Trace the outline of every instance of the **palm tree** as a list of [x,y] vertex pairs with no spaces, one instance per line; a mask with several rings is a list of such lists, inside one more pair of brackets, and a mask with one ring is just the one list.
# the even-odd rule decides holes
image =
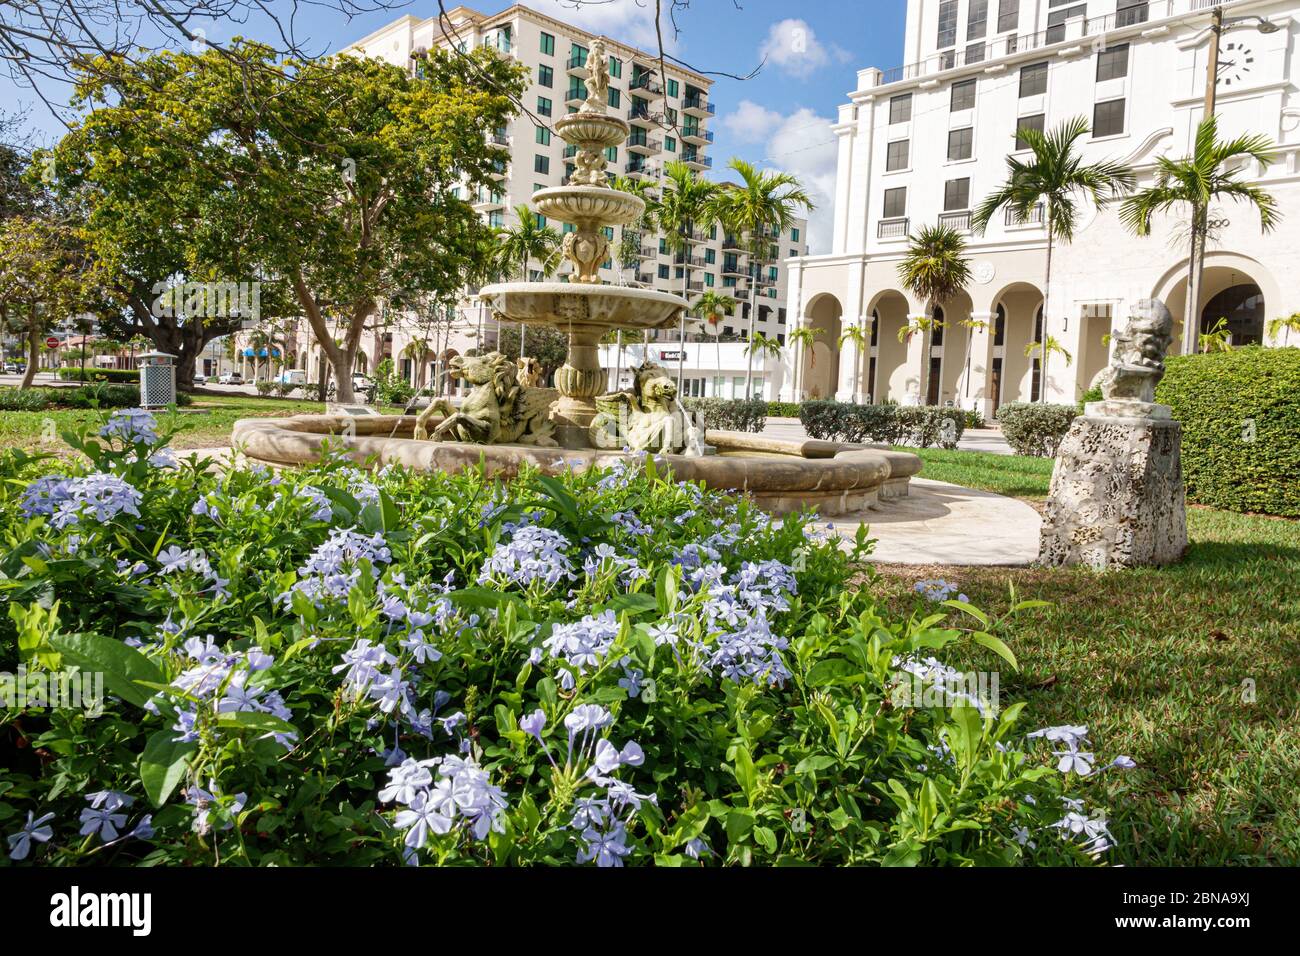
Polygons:
[[1048,358],[1053,354],[1059,354],[1063,356],[1067,366],[1073,363],[1073,358],[1070,352],[1054,337],[1049,334],[1044,334],[1043,340],[1039,342],[1031,342],[1025,347],[1024,354],[1027,358],[1036,357],[1041,359],[1039,401],[1044,400],[1046,392]]
[[[801,351],[806,351],[809,356],[809,368],[815,368],[815,339],[824,333],[823,329],[810,326],[801,326],[789,333],[789,339],[791,346],[798,346],[797,355]],[[802,378],[802,362],[795,368],[794,397],[796,402],[802,401],[802,392],[800,379]]]
[[855,347],[857,355],[854,370],[854,399],[856,403],[860,390],[860,376],[862,361],[869,348],[869,335],[863,325],[851,325],[844,330],[839,339],[839,347],[842,353],[845,343],[852,343]]
[[623,227],[617,252],[617,262],[622,270],[633,270],[634,276],[640,261],[640,252],[645,234],[652,232],[655,228],[654,214],[655,184],[649,180],[620,176],[611,181],[611,187],[638,197],[645,203],[644,211],[636,221]]
[[1184,207],[1190,211],[1190,246],[1188,284],[1183,327],[1183,353],[1192,354],[1199,340],[1192,330],[1199,330],[1198,310],[1211,204],[1222,196],[1257,208],[1262,231],[1267,233],[1273,230],[1280,218],[1276,199],[1264,189],[1241,182],[1235,160],[1247,159],[1266,167],[1276,160],[1272,141],[1264,135],[1247,135],[1225,142],[1217,139],[1217,117],[1210,116],[1199,124],[1192,155],[1180,160],[1158,157],[1156,183],[1126,200],[1121,211],[1121,221],[1138,236],[1150,236],[1153,214]]
[[1225,317],[1220,317],[1212,328],[1198,336],[1198,345],[1199,351],[1204,353],[1219,352],[1232,352],[1231,332]]
[[[965,352],[962,363],[963,370],[967,369],[971,356],[971,349],[973,333],[978,330],[987,332],[991,324],[985,320],[969,317],[958,321],[967,330],[966,335]],[[966,394],[969,395],[970,373],[965,374],[965,386]]]
[[[765,357],[780,358],[783,352],[783,345],[775,338],[766,336],[763,332],[759,331],[753,333],[746,347],[747,363],[752,371],[752,358],[756,353],[760,353]],[[747,388],[746,400],[753,400],[753,395]]]
[[[664,170],[665,177],[661,194],[649,207],[649,215],[662,231],[666,248],[682,258],[683,278],[683,298],[689,300],[691,234],[696,228],[712,222],[716,184],[698,177],[691,167],[680,161],[666,163]],[[680,321],[680,345],[678,365],[678,386],[680,391],[683,383],[686,336],[686,314],[683,310]]]
[[[739,158],[733,158],[728,165],[741,179],[740,184],[725,184],[718,190],[713,214],[729,233],[747,238],[750,276],[748,338],[754,340],[757,314],[757,282],[771,239],[767,232],[783,233],[791,228],[799,210],[812,211],[815,205],[810,195],[797,178],[788,173],[764,171]],[[752,360],[747,367],[746,398],[752,397]]]
[[[731,314],[736,306],[736,302],[733,298],[710,289],[702,294],[693,305],[691,310],[693,314],[704,319],[711,325],[716,326],[721,320],[721,316]],[[720,336],[714,335],[717,355],[717,379],[721,381],[722,375],[721,350]]]
[[[541,266],[541,275],[543,279],[554,273],[559,265],[559,251],[562,241],[561,235],[548,225],[543,225],[541,219],[525,204],[520,204],[515,209],[519,224],[499,231],[497,257],[504,272],[512,271],[514,264],[518,264],[520,281],[530,281],[529,266],[531,260],[538,260]],[[521,322],[520,335],[520,357],[524,358],[525,342],[525,328]]]
[[929,344],[931,331],[940,321],[936,315],[937,307],[963,291],[971,279],[970,263],[965,255],[966,243],[962,235],[949,226],[927,226],[922,227],[916,235],[910,237],[908,250],[897,271],[900,281],[910,292],[926,301],[925,317],[911,321],[900,331],[899,340],[903,341],[919,331],[923,335],[921,392],[923,405],[929,393]]
[[1284,343],[1289,343],[1289,335],[1292,330],[1300,332],[1300,311],[1288,317],[1280,317],[1269,320],[1267,327],[1267,334],[1270,339],[1277,339],[1280,335],[1284,335]]
[[1008,180],[981,204],[972,219],[972,228],[982,235],[998,211],[1006,207],[1022,220],[1029,220],[1040,203],[1044,206],[1047,243],[1043,306],[1044,324],[1050,321],[1050,303],[1052,260],[1055,242],[1072,242],[1079,216],[1079,198],[1089,198],[1100,209],[1134,188],[1135,176],[1131,168],[1119,162],[1108,160],[1085,165],[1075,145],[1091,132],[1087,119],[1081,116],[1064,122],[1048,133],[1023,128],[1018,134],[1034,154],[1026,163],[1013,156],[1007,156]]

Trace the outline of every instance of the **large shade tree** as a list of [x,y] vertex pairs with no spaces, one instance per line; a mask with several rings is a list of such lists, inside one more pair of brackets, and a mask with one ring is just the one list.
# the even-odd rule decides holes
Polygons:
[[[732,159],[727,166],[739,175],[739,184],[726,184],[717,191],[712,212],[728,232],[742,238],[749,258],[749,305],[748,338],[753,341],[757,316],[757,288],[763,265],[770,260],[769,248],[775,238],[792,227],[797,216],[815,209],[811,195],[793,174],[758,169],[752,164],[738,157]],[[753,353],[750,349],[746,378],[746,398],[752,398]]]
[[[1046,133],[1029,128],[1018,131],[1018,136],[1033,154],[1025,161],[1011,154],[1006,159],[1008,174],[1006,181],[980,204],[972,219],[972,228],[982,235],[999,210],[1008,209],[1019,221],[1030,221],[1042,205],[1047,239],[1043,297],[1044,335],[1050,327],[1053,252],[1057,243],[1073,241],[1081,213],[1080,201],[1087,199],[1100,209],[1132,190],[1135,180],[1132,168],[1111,159],[1086,164],[1078,148],[1079,142],[1091,132],[1087,119],[1081,116],[1064,122]],[[1044,366],[1042,395],[1046,394],[1047,374]]]
[[[342,57],[320,62],[279,61],[267,46],[238,42],[220,51],[162,53],[137,62],[106,60],[87,73],[77,91],[90,110],[58,148],[59,168],[89,195],[90,231],[104,255],[125,273],[154,284],[180,274],[277,286],[307,321],[334,373],[340,401],[352,401],[352,372],[367,319],[395,292],[454,294],[487,253],[486,227],[461,192],[489,188],[500,152],[487,135],[510,119],[523,84],[523,69],[483,49],[463,57],[431,51],[412,72],[372,58]],[[201,348],[212,329],[191,333]],[[142,316],[145,333],[159,341]]]
[[1277,201],[1268,191],[1242,180],[1243,159],[1265,167],[1277,160],[1272,141],[1264,135],[1244,135],[1224,142],[1218,139],[1218,117],[1211,116],[1199,124],[1192,154],[1179,160],[1158,156],[1155,183],[1126,199],[1121,208],[1121,221],[1138,236],[1150,236],[1153,217],[1158,213],[1181,212],[1187,216],[1189,240],[1188,281],[1183,328],[1183,351],[1190,354],[1196,350],[1200,329],[1198,312],[1211,206],[1216,201],[1226,199],[1252,207],[1257,211],[1262,230],[1267,233],[1274,229],[1280,218]]

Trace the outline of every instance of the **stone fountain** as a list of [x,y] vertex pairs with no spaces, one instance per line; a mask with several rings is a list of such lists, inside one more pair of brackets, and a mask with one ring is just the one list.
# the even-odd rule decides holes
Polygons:
[[568,334],[567,358],[556,373],[554,390],[521,383],[515,363],[499,353],[453,359],[449,373],[475,387],[457,409],[440,399],[418,416],[298,416],[287,419],[253,419],[236,422],[233,442],[249,457],[273,465],[305,464],[319,459],[325,442],[343,446],[358,464],[399,464],[424,471],[485,467],[490,474],[510,479],[524,463],[552,474],[576,468],[609,467],[637,450],[660,454],[675,477],[753,496],[763,508],[779,513],[811,507],[831,516],[873,507],[882,499],[906,495],[909,478],[921,469],[919,457],[882,448],[821,441],[789,441],[742,433],[701,429],[683,409],[672,376],[652,362],[636,368],[632,390],[602,395],[608,377],[599,364],[599,340],[613,328],[633,332],[676,326],[688,302],[670,292],[606,285],[598,274],[610,251],[604,228],[638,221],[645,207],[642,199],[607,185],[604,150],[627,141],[629,124],[607,113],[608,63],[602,42],[593,41],[588,58],[588,96],[580,111],[555,120],[556,133],[577,148],[574,173],[566,185],[535,191],[532,202],[539,213],[575,227],[564,236],[562,251],[574,268],[567,282],[513,282],[485,286],[479,294],[499,321],[547,326]]

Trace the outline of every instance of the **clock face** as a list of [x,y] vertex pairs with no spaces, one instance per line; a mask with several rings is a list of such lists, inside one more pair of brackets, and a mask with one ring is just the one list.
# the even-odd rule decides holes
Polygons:
[[1256,56],[1252,48],[1245,41],[1231,40],[1224,44],[1221,52],[1220,69],[1220,81],[1225,87],[1240,86],[1252,76],[1255,68]]

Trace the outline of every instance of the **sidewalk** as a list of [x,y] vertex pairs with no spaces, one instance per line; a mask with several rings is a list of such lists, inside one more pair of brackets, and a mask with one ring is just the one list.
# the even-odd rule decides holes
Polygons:
[[[998,429],[982,428],[980,429],[967,429],[958,443],[959,450],[977,451],[1001,455],[1010,455],[1015,454]],[[763,434],[776,438],[796,440],[804,440],[809,437],[798,418],[768,417]]]

